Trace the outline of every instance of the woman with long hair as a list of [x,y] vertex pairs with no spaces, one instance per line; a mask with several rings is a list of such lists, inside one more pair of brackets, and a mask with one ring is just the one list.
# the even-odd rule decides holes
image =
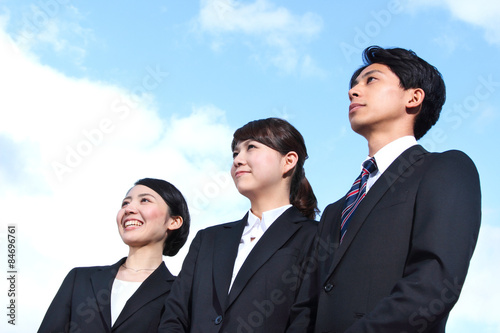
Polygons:
[[166,310],[161,321],[159,332],[282,332],[304,319],[298,317],[293,308],[301,282],[304,276],[303,272],[316,232],[317,223],[314,219],[318,211],[316,198],[304,172],[304,163],[307,157],[307,151],[302,135],[287,121],[275,118],[269,118],[250,122],[235,132],[232,143],[233,160],[231,174],[238,191],[250,200],[250,209],[241,220],[212,227],[199,231],[192,243],[180,273],[166,304]]

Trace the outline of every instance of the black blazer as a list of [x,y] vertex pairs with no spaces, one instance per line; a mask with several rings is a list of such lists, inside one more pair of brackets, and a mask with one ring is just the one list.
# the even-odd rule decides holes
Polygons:
[[481,216],[481,199],[478,173],[472,161],[462,152],[429,153],[417,145],[403,152],[389,167],[375,183],[358,207],[352,218],[343,242],[339,245],[341,212],[345,197],[325,208],[320,222],[319,231],[320,242],[318,248],[320,289],[315,332],[444,332],[449,312],[457,300],[465,278],[478,235]]
[[[242,234],[247,221],[247,214],[242,220],[212,227],[199,231],[193,241],[180,273],[167,300],[166,306],[159,332],[226,332],[230,333],[243,332],[284,332],[290,321],[295,325],[304,325],[291,309],[302,277],[302,266],[307,260],[309,251],[312,247],[317,229],[317,222],[304,217],[295,207],[291,207],[282,214],[269,228],[251,251],[241,268],[228,295],[233,268]],[[297,332],[305,332],[301,327]]]
[[72,269],[66,277],[48,310],[39,329],[38,333],[67,332],[135,332],[157,332],[159,321],[164,309],[164,302],[170,290],[174,277],[163,263],[145,280],[127,302],[113,326],[111,326],[111,309],[110,305],[112,285],[120,266],[126,261],[125,257],[112,266],[81,267]]

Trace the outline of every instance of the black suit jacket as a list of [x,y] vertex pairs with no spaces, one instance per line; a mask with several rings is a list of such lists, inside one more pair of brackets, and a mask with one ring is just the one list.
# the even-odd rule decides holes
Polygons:
[[111,324],[111,309],[110,305],[112,285],[121,264],[125,263],[126,257],[111,266],[82,267],[72,269],[66,277],[50,306],[40,326],[39,333],[68,332],[74,333],[99,332],[157,332],[159,321],[164,309],[164,302],[170,290],[174,277],[163,263],[146,279],[128,301],[112,327]]
[[[312,247],[317,229],[317,222],[304,217],[295,207],[290,207],[267,230],[249,254],[237,275],[229,293],[233,268],[242,234],[247,221],[247,216],[238,221],[212,227],[199,231],[193,241],[180,273],[167,300],[166,307],[159,332],[271,332],[275,333],[284,332],[289,322],[299,326],[305,323],[291,309],[302,278],[303,264],[307,262],[309,251]],[[304,332],[306,328],[300,328],[296,332]]]
[[429,153],[418,145],[408,149],[397,158],[374,184],[354,213],[343,241],[339,246],[341,212],[345,197],[326,208],[320,221],[318,255],[320,289],[315,332],[444,332],[448,314],[458,298],[476,242],[480,225],[481,199],[478,173],[472,161],[462,152]]

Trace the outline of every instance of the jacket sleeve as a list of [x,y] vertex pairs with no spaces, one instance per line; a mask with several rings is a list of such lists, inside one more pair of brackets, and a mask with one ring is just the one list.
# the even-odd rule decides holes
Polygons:
[[290,317],[286,332],[289,333],[298,333],[313,332],[316,315],[315,311],[316,307],[319,287],[317,282],[318,266],[316,251],[316,245],[318,241],[317,236],[309,248],[300,268],[300,270],[296,273],[296,277],[299,282],[298,289],[294,303],[290,311]]
[[395,285],[389,296],[380,301],[374,309],[351,326],[346,332],[427,332],[433,329],[435,324],[446,318],[458,299],[477,240],[481,217],[481,198],[478,172],[473,163],[467,155],[457,150],[436,155],[421,180],[415,201],[413,227],[410,248],[404,275]]
[[172,286],[171,291],[165,302],[165,311],[161,319],[158,332],[172,333],[181,332],[189,332],[190,328],[192,289],[195,267],[201,243],[202,231],[199,231],[192,242],[188,253],[183,263],[181,271]]
[[71,303],[76,274],[76,268],[74,268],[67,275],[52,302],[47,311],[39,329],[37,333],[49,333],[72,332],[71,311],[72,313]]

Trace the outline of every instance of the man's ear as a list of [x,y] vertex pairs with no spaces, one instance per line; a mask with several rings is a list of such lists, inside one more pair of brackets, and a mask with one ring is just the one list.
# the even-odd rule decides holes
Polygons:
[[180,216],[171,216],[172,221],[171,222],[167,229],[170,230],[174,230],[178,229],[182,226],[183,222],[183,218]]
[[408,100],[406,104],[406,107],[409,113],[413,113],[417,114],[421,111],[423,101],[425,97],[425,92],[420,88],[411,88],[407,90],[408,94]]
[[293,170],[296,165],[298,161],[298,155],[296,152],[292,151],[290,151],[284,156],[283,157],[284,164],[283,165],[283,175],[285,175],[292,170]]

